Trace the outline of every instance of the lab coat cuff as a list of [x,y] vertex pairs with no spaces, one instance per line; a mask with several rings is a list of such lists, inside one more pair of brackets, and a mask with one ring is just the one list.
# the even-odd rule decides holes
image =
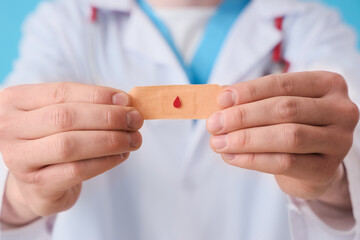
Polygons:
[[[359,190],[360,174],[360,163],[359,159],[360,153],[360,141],[354,141],[353,145],[344,161],[344,163],[346,170],[349,184],[349,188],[352,205],[353,213],[356,223],[356,235],[355,239],[360,240],[360,194]],[[355,130],[354,139],[360,139],[360,125],[358,125]]]
[[354,239],[356,227],[354,226],[348,230],[341,230],[335,229],[326,224],[311,208],[308,202],[305,200],[288,196],[288,212],[290,224],[290,229],[293,240],[316,240],[320,239],[335,240],[350,240]]
[[[49,232],[50,226],[48,220],[52,218],[40,218],[40,219],[32,223],[20,228],[6,230],[0,230],[0,236],[0,240],[19,240],[23,239],[40,240],[46,240],[51,239],[50,230]],[[4,162],[0,152],[0,206],[2,207],[4,195],[5,191],[6,181],[9,171]],[[1,221],[0,223],[0,229],[1,229]]]
[[50,218],[41,218],[38,220],[34,221],[34,222],[23,227],[18,228],[9,230],[2,231],[0,237],[1,235],[0,240],[20,240],[24,239],[41,240],[50,240],[51,236],[48,225],[48,219]]
[[[2,157],[1,152],[0,155],[0,213],[1,213],[4,196],[5,191],[6,181],[8,174],[8,169],[5,164]],[[1,228],[1,221],[0,223],[0,230]],[[0,240],[1,240],[1,233],[0,235]]]

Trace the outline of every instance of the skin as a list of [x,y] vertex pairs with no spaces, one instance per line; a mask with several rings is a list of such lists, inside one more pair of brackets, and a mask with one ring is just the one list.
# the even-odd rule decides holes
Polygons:
[[0,149],[4,160],[10,171],[7,182],[1,221],[9,226],[16,227],[27,224],[40,216],[48,216],[70,208],[74,205],[80,194],[82,182],[98,175],[118,165],[128,158],[130,152],[137,150],[140,146],[142,139],[138,130],[143,124],[142,116],[136,109],[129,107],[130,99],[127,94],[118,90],[104,87],[74,83],[47,83],[34,85],[24,85],[13,87],[3,90],[0,94]]
[[325,72],[303,72],[295,73],[272,75],[251,81],[238,83],[224,88],[217,101],[223,110],[212,115],[207,122],[207,129],[212,134],[210,145],[214,151],[220,154],[225,162],[234,166],[258,171],[273,174],[282,191],[291,196],[306,199],[311,199],[310,203],[314,206],[319,204],[318,200],[333,209],[335,216],[352,216],[350,195],[345,171],[342,163],[352,145],[354,129],[359,119],[359,111],[356,105],[349,99],[347,86],[343,77],[335,73]]
[[[0,92],[0,150],[10,171],[7,181],[1,219],[4,227],[19,227],[27,224],[42,216],[48,216],[71,208],[79,197],[82,182],[98,175],[118,165],[128,158],[129,152],[137,150],[141,144],[141,136],[138,130],[143,122],[141,115],[133,108],[126,93],[109,88],[72,83],[45,83],[46,84],[16,86]],[[346,83],[340,75],[326,72],[305,72],[270,76],[226,87],[218,99],[218,104],[224,109],[209,118],[207,124],[208,131],[212,134],[209,145],[228,163],[235,166],[273,174],[282,190],[292,196],[311,200],[317,204],[325,205],[333,211],[335,218],[341,213],[351,213],[351,204],[346,173],[341,163],[352,145],[353,132],[359,116],[358,109],[348,96]],[[184,1],[176,0],[150,0],[151,5],[158,7],[212,6],[218,4],[219,0]]]

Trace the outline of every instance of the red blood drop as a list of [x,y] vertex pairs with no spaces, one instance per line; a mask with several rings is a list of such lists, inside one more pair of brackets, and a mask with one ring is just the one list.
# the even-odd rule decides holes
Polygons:
[[177,96],[174,102],[173,101],[173,106],[176,108],[180,108],[181,106],[181,102],[179,97]]

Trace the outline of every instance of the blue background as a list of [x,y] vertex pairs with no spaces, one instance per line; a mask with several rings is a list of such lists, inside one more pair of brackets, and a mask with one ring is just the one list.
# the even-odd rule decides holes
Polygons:
[[[13,62],[16,58],[18,53],[18,43],[21,36],[21,25],[28,13],[32,11],[40,0],[0,0],[0,31],[1,29],[0,38],[0,83],[11,70]],[[337,8],[341,11],[344,19],[351,25],[357,29],[358,33],[360,33],[360,0],[319,0]],[[360,49],[360,43],[358,40],[358,45]]]

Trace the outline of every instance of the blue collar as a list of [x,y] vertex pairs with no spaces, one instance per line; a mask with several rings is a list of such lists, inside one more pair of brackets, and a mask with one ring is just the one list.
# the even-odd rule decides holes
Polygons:
[[227,36],[233,24],[237,18],[245,8],[250,1],[251,0],[223,0],[214,14],[209,21],[206,27],[201,41],[189,66],[185,63],[181,55],[175,45],[170,32],[166,26],[157,16],[149,4],[144,0],[137,0],[140,7],[143,10],[165,39],[172,50],[187,76],[190,83],[195,84],[206,84],[209,78],[220,51]]

